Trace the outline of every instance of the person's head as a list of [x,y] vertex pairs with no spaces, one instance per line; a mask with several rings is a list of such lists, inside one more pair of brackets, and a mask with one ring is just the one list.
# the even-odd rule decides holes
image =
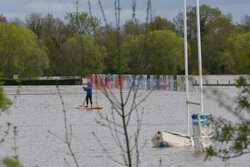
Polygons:
[[92,83],[88,81],[87,84],[87,86],[90,86],[91,84]]

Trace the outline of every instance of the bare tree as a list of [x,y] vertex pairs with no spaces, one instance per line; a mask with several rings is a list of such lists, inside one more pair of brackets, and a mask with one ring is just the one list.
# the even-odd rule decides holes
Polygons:
[[25,27],[25,23],[19,18],[17,17],[15,17],[8,22],[15,24],[16,26],[24,28]]
[[[123,90],[122,75],[123,72],[121,68],[117,70],[119,78],[117,83],[119,88],[117,92],[107,88],[101,83],[99,83],[103,89],[100,90],[105,96],[111,105],[110,114],[104,115],[99,112],[99,118],[95,121],[101,125],[108,128],[113,139],[117,147],[120,151],[120,153],[122,160],[117,159],[112,156],[104,145],[102,140],[93,131],[93,134],[104,151],[108,157],[118,164],[131,167],[140,165],[140,152],[144,145],[145,145],[146,141],[140,144],[140,135],[143,116],[143,111],[139,110],[138,107],[152,92],[152,90],[145,92],[147,94],[139,93],[138,89],[140,84],[140,79],[134,77],[130,86],[130,89],[126,92]],[[60,97],[61,102],[63,107],[64,123],[65,134],[64,139],[53,132],[49,131],[48,132],[64,143],[67,147],[73,160],[76,167],[80,166],[73,151],[71,146],[72,136],[72,130],[71,126],[67,122],[67,116],[64,102],[59,88],[57,87]],[[116,30],[115,38],[112,37],[116,44],[115,50],[117,55],[119,59],[118,63],[122,62],[121,61],[121,47],[122,43],[121,32],[120,13],[121,9],[120,4],[120,0],[114,0],[115,18],[115,32]],[[101,1],[99,0],[99,4],[102,12],[106,27],[107,29],[111,28],[108,25],[102,5]],[[145,54],[145,50],[148,38],[145,37],[144,45],[141,51],[141,55]],[[133,11],[132,18],[135,17],[135,9],[136,1],[134,0],[133,3]],[[133,122],[137,127],[133,130],[129,125]],[[91,14],[91,4],[89,0],[89,9]],[[147,37],[148,29],[146,26],[145,33]],[[148,14],[147,16],[146,25],[147,25],[149,18]],[[141,64],[138,64],[138,70],[141,68]],[[65,162],[69,163],[65,157]],[[149,8],[148,6],[147,13],[149,13]],[[131,19],[135,21],[137,19]]]
[[3,23],[7,23],[7,19],[4,15],[3,17],[3,14],[0,14],[0,22]]
[[26,27],[33,31],[38,37],[39,38],[40,38],[42,30],[42,15],[38,13],[34,13],[30,14],[30,15],[26,17]]
[[241,24],[244,28],[245,32],[250,32],[250,16],[248,15],[244,15],[241,20]]
[[[79,164],[76,157],[74,151],[73,153],[72,144],[72,133],[73,135],[72,126],[70,125],[68,125],[67,118],[67,113],[64,102],[63,98],[58,85],[56,87],[59,94],[60,100],[63,108],[62,113],[63,111],[64,121],[64,126],[65,134],[64,138],[61,137],[49,130],[47,131],[54,136],[59,140],[64,143],[67,147],[69,151],[74,163],[76,167],[79,167]],[[70,166],[68,160],[65,158],[64,157],[65,162]]]
[[[140,84],[140,79],[134,77],[129,89],[126,93],[123,88],[122,77],[123,79],[123,71],[122,67],[117,69],[118,77],[118,84],[117,82],[119,88],[116,92],[110,89],[107,89],[103,83],[98,83],[102,89],[100,89],[105,96],[108,100],[111,105],[111,109],[110,114],[104,115],[99,111],[99,119],[96,119],[96,122],[101,125],[108,128],[113,139],[116,145],[120,149],[121,160],[115,158],[110,154],[100,138],[93,131],[93,135],[94,135],[106,154],[111,159],[116,163],[120,165],[127,166],[139,166],[140,162],[140,152],[144,145],[146,141],[142,144],[139,144],[140,142],[139,138],[141,129],[143,115],[143,111],[138,110],[138,106],[152,93],[152,89],[143,95],[138,93],[138,89]],[[121,57],[121,44],[122,46],[120,13],[121,11],[120,0],[114,0],[115,22],[115,29],[116,35],[113,39],[116,44],[116,55],[118,58],[118,67],[121,67],[120,63],[122,62]],[[131,21],[136,21],[135,16],[136,10],[136,0],[132,0],[132,17]],[[107,21],[102,5],[101,1],[99,0],[99,5],[101,9],[104,21],[107,29],[111,27],[107,25]],[[147,6],[147,16],[146,25],[147,25],[149,16],[148,15],[151,4],[149,0]],[[141,50],[141,55],[145,54],[146,43],[147,37],[145,39],[145,44]],[[132,123],[136,125],[136,129],[133,129],[128,126]],[[142,64],[138,64],[138,68],[139,70]],[[147,35],[147,27],[145,30],[146,37]]]

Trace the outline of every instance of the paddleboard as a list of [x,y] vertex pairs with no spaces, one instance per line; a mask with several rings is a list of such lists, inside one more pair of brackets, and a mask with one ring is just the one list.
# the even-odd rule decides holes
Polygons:
[[81,109],[94,110],[99,110],[104,108],[102,107],[87,107],[83,105],[77,105],[76,104],[75,109]]

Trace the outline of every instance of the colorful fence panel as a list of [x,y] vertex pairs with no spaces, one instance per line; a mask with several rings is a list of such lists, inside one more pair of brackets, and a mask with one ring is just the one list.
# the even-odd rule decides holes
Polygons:
[[[180,75],[136,75],[132,75],[104,74],[92,74],[87,77],[85,81],[90,83],[93,85],[93,89],[120,89],[120,85],[123,89],[143,89],[152,90],[152,89],[156,90],[173,91],[185,91],[186,86],[185,77],[186,76]],[[189,81],[190,91],[194,91],[192,76],[189,76]]]

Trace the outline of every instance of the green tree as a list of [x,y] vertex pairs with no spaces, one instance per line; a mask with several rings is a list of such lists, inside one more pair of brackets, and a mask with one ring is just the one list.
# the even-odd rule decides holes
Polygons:
[[106,52],[105,47],[100,46],[96,44],[91,36],[79,35],[76,34],[75,36],[67,40],[63,45],[63,56],[62,54],[63,65],[64,69],[62,69],[64,75],[83,75],[97,73],[102,73],[104,68],[104,63],[103,61],[106,55]]
[[150,34],[148,48],[149,49],[148,53],[150,53],[149,57],[150,67],[150,71],[154,74],[170,74],[175,75],[173,74],[181,73],[184,69],[184,64],[183,43],[183,39],[179,37],[177,37],[175,33],[167,30],[165,31],[155,31],[151,33]]
[[[177,37],[175,33],[171,31],[167,30],[160,30],[154,31],[149,33],[148,38],[146,45],[147,46],[145,51],[143,51],[145,39],[145,35],[139,35],[134,37],[129,35],[126,40],[122,46],[122,67],[129,72],[134,74],[135,72],[141,74],[155,74],[159,75],[164,74],[173,74],[182,73],[184,69],[183,41],[183,38]],[[141,68],[137,69],[140,64]]]
[[231,34],[233,30],[233,27],[231,18],[223,17],[225,16],[221,16],[214,19],[216,20],[211,20],[207,23],[205,28],[207,32],[203,37],[202,50],[203,62],[204,73],[213,74],[226,74],[231,73],[231,67],[226,65],[227,62],[230,61],[230,57],[226,56],[225,52],[226,53],[229,44],[227,41]]
[[20,75],[27,77],[32,77],[43,76],[44,70],[45,69],[47,69],[49,64],[48,65],[49,60],[47,54],[43,49],[39,48],[33,48],[29,50],[29,54],[27,54],[24,58],[24,64],[26,64],[22,67],[23,69],[22,74]]
[[[218,52],[223,52],[224,48],[223,44],[223,40],[228,37],[230,32],[228,30],[232,29],[232,25],[231,20],[232,20],[231,15],[223,15],[221,11],[217,8],[212,8],[207,5],[200,5],[200,22],[202,42],[202,52],[203,60],[204,64],[208,64],[211,66],[207,67],[206,65],[203,66],[203,71],[208,74],[221,73],[223,70],[223,65],[217,68],[217,64],[221,62],[217,62]],[[198,74],[198,63],[197,59],[198,55],[197,42],[197,35],[196,12],[196,7],[188,7],[187,12],[187,31],[188,41],[190,45],[191,50],[189,60],[189,69],[192,74]],[[183,16],[181,12],[174,19],[175,24],[176,26],[178,36],[183,36]],[[223,37],[217,32],[222,32],[227,36]],[[205,59],[209,59],[210,63],[206,63]],[[217,38],[216,34],[220,35]],[[214,47],[216,49],[214,52]],[[217,41],[218,39],[219,37],[219,41]],[[225,32],[222,31],[225,30]]]
[[67,32],[68,32],[70,36],[72,36],[76,33],[80,34],[81,35],[93,35],[94,33],[94,29],[96,32],[99,26],[100,26],[100,22],[97,18],[89,16],[87,13],[83,12],[79,13],[77,10],[76,12],[72,12],[66,13],[66,14],[65,18],[67,22],[66,26],[67,28]]
[[241,77],[237,81],[237,88],[240,90],[236,101],[237,106],[235,108],[230,104],[225,103],[231,98],[227,97],[222,98],[217,95],[218,100],[222,106],[226,107],[229,113],[233,114],[237,118],[237,122],[234,122],[223,119],[220,116],[219,118],[215,117],[211,119],[212,123],[213,131],[212,133],[213,145],[207,149],[207,153],[206,158],[210,158],[214,156],[221,158],[224,160],[241,156],[241,155],[250,153],[250,121],[249,117],[250,111],[250,106],[249,99],[250,89],[248,84],[249,79]]
[[126,35],[138,35],[143,33],[144,32],[144,28],[143,26],[138,19],[134,19],[134,21],[131,19],[130,19],[126,21],[124,25],[123,23],[122,30],[123,34]]
[[114,55],[114,58],[112,62],[112,66],[115,72],[116,71],[120,71],[123,73],[136,74],[141,70],[137,68],[144,64],[140,64],[143,63],[138,60],[141,60],[142,62],[142,56],[143,40],[145,37],[145,35],[141,35],[143,34],[135,36],[131,35],[127,35],[122,45],[121,46],[121,53],[120,57]]
[[229,38],[225,42],[227,45],[226,51],[223,54],[223,59],[225,67],[228,72],[228,73],[237,74],[250,74],[250,70],[249,72],[250,66],[250,32],[246,33],[239,33],[234,31],[234,32],[231,33]]
[[159,16],[155,16],[157,17],[154,17],[153,21],[149,23],[149,28],[151,31],[158,30],[170,30],[174,32],[176,31],[175,28],[175,24],[170,21],[166,18],[163,18]]
[[[21,77],[28,77],[42,75],[45,68],[47,67],[46,64],[48,64],[47,54],[43,50],[43,48],[39,47],[36,35],[28,29],[17,27],[16,25],[9,23],[4,24],[0,23],[0,72],[4,73],[4,76],[10,78],[14,75],[18,75]],[[30,64],[29,61],[38,64],[42,64],[39,66],[26,66],[26,64]],[[32,73],[26,74],[27,71],[35,71],[38,73]],[[37,49],[39,51],[33,51]]]
[[58,18],[54,18],[51,14],[49,14],[43,18],[42,21],[41,43],[47,48],[46,52],[47,52],[49,59],[49,67],[45,72],[46,75],[54,75],[59,76],[57,75],[62,75],[62,69],[64,68],[62,65],[62,45],[67,39],[66,27],[63,22],[63,21]]
[[[111,26],[102,31],[102,33],[97,36],[96,36],[95,40],[98,45],[103,46],[106,48],[106,55],[104,59],[105,66],[104,71],[106,73],[118,73],[117,70],[114,65],[115,58],[118,60],[116,57],[117,57],[117,53],[116,40],[117,32],[111,28]],[[123,38],[122,34],[120,34],[121,38]],[[123,42],[123,39],[122,40]]]

